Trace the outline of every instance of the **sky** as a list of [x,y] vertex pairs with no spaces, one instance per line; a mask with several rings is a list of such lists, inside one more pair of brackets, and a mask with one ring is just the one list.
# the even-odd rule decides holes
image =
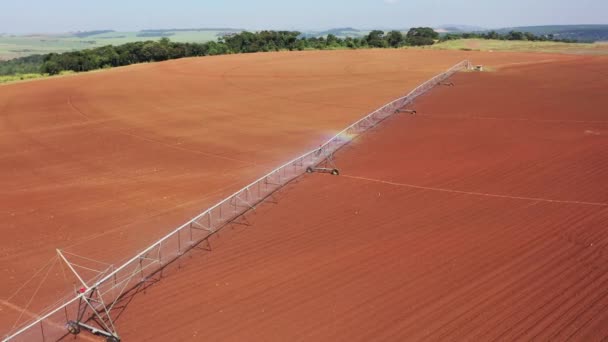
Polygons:
[[318,30],[341,27],[353,27],[361,29],[380,28],[404,29],[415,26],[428,26],[435,27],[446,24],[461,24],[489,28],[557,24],[608,24],[608,0],[294,0],[145,0],[0,0],[0,33],[55,33],[107,29],[127,31],[135,31],[143,29],[225,27],[253,30],[272,29]]

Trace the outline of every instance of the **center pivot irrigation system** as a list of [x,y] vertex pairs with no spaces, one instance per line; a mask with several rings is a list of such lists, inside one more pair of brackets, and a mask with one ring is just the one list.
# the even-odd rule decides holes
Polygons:
[[415,114],[414,110],[405,107],[416,98],[438,85],[443,85],[446,80],[459,70],[471,68],[471,63],[465,60],[422,84],[405,96],[391,102],[364,117],[337,134],[318,148],[290,161],[267,174],[171,232],[119,267],[108,265],[99,268],[100,262],[77,256],[58,250],[57,254],[73,273],[80,283],[79,288],[57,306],[42,313],[33,321],[19,328],[4,338],[2,342],[15,341],[57,341],[85,331],[104,338],[108,341],[119,342],[120,338],[115,326],[116,311],[123,310],[129,293],[141,285],[149,281],[166,266],[193,248],[208,240],[208,238],[239,218],[289,182],[305,173],[324,172],[339,176],[339,171],[333,163],[333,154],[353,139],[397,112]]

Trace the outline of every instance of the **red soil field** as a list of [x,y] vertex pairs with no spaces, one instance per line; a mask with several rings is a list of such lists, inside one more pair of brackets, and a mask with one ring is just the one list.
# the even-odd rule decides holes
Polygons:
[[343,175],[312,174],[299,178],[245,217],[249,225],[233,225],[210,240],[212,251],[196,250],[165,270],[162,280],[134,297],[117,322],[123,340],[302,341],[507,340],[606,340],[608,336],[608,131],[606,59],[582,58],[559,62],[519,65],[488,73],[459,73],[452,78],[455,87],[438,87],[414,103],[419,115],[398,114],[336,153],[336,162]]
[[[312,148],[359,117],[410,90],[420,83],[465,58],[472,57],[475,62],[500,67],[579,58],[538,54],[476,53],[457,51],[391,50],[254,54],[188,59],[120,68],[102,72],[2,86],[0,90],[0,260],[0,336],[9,331],[22,308],[28,308],[19,322],[26,322],[35,313],[69,291],[72,284],[65,282],[62,266],[55,259],[55,248],[109,263],[119,264],[175,227],[286,160]],[[18,292],[19,288],[37,271],[39,275]],[[51,268],[43,268],[49,260],[55,261]],[[37,288],[47,273],[45,284]]]

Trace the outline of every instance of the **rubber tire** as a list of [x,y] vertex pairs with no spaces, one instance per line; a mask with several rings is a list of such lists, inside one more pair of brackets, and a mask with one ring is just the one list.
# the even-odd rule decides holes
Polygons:
[[313,173],[313,171],[314,171],[312,167],[307,167],[306,172],[307,173]]
[[76,322],[72,321],[68,321],[66,325],[68,332],[69,333],[73,335],[77,335],[81,332],[80,327]]
[[339,176],[340,174],[339,170],[337,169],[333,169],[331,172],[331,174],[335,176]]
[[120,342],[120,338],[119,340],[118,338],[114,336],[111,336],[106,338],[106,342]]

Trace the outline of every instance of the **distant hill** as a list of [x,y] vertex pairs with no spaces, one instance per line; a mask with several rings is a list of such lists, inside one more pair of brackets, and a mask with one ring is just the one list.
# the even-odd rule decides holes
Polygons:
[[149,29],[138,31],[136,37],[147,38],[155,38],[172,37],[176,35],[187,35],[189,34],[193,36],[200,35],[208,34],[212,34],[218,37],[239,33],[245,31],[244,29],[226,28],[193,28],[191,29]]
[[156,40],[167,37],[176,42],[187,42],[200,43],[214,40],[225,35],[242,32],[242,29],[228,28],[194,28],[192,29],[150,29],[133,32],[125,32],[110,30],[101,30],[65,33],[59,34],[0,35],[0,60],[22,57],[38,54],[57,53],[94,48],[106,45],[119,45],[137,41]]
[[551,34],[560,39],[571,39],[583,42],[608,41],[608,25],[552,25],[550,26],[530,26],[518,27],[504,28],[496,31],[500,33],[505,33],[511,31],[529,32],[538,35],[547,35]]
[[313,31],[303,32],[303,37],[323,37],[332,34],[336,36],[341,38],[352,37],[360,37],[368,33],[368,31],[364,31],[350,27],[344,28],[336,28],[323,31]]
[[320,33],[324,35],[333,34],[337,36],[355,35],[359,35],[363,31],[356,29],[352,28],[348,27],[350,28],[338,28],[327,30]]
[[114,30],[98,30],[94,31],[80,31],[72,33],[71,34],[79,38],[85,38],[91,36],[98,35],[115,32]]
[[141,30],[140,32],[144,33],[157,32],[162,32],[166,33],[173,32],[213,32],[217,31],[222,32],[240,32],[245,31],[245,29],[235,28],[196,28],[182,29],[178,29],[172,28],[174,29],[149,29]]
[[452,33],[463,33],[484,32],[495,31],[503,34],[511,31],[528,32],[538,36],[543,35],[553,35],[555,39],[566,39],[575,40],[581,42],[585,42],[608,41],[608,25],[558,25],[536,26],[525,26],[509,27],[497,29],[489,29],[475,26],[465,25],[448,24],[435,27],[435,30],[443,34]]
[[486,31],[487,29],[482,27],[467,25],[451,24],[447,24],[445,25],[441,25],[435,28],[436,31],[443,33],[454,33],[473,32],[477,32]]
[[[54,52],[59,53],[69,51],[88,49],[106,45],[119,45],[131,42],[149,40],[156,40],[167,37],[176,42],[194,42],[198,43],[212,41],[224,36],[242,32],[245,29],[235,28],[191,28],[187,29],[171,28],[167,29],[159,28],[157,29],[149,29],[133,32],[125,32],[110,30],[81,31],[61,34],[40,34],[18,35],[0,34],[0,60]],[[560,26],[532,26],[504,28],[494,30],[500,33],[505,33],[512,31],[530,32],[536,35],[552,35],[557,39],[570,39],[583,42],[608,41],[608,25],[562,25]],[[362,30],[351,27],[342,27],[321,31],[306,31],[302,33],[302,37],[323,37],[332,34],[340,38],[352,37],[359,38],[369,34],[370,30]],[[491,30],[475,26],[452,24],[438,26],[434,29],[441,33],[487,32]],[[399,31],[408,32],[406,28]],[[385,28],[385,32],[391,31]]]

